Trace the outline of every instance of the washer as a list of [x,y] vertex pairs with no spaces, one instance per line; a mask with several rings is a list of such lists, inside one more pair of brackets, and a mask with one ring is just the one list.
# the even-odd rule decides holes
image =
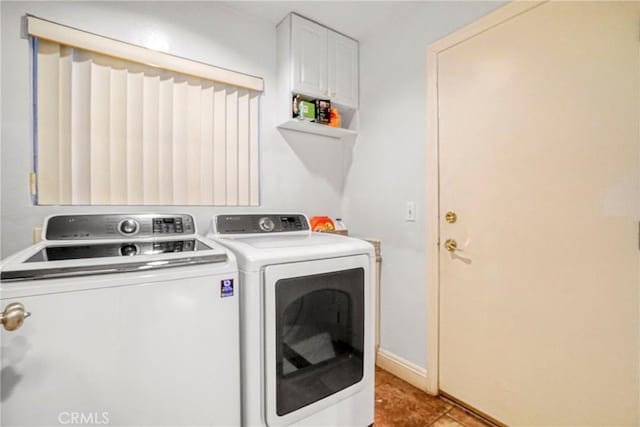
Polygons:
[[239,302],[235,287],[238,281],[237,265],[234,255],[219,245],[197,236],[193,217],[183,214],[154,214],[138,215],[103,214],[99,215],[60,215],[47,218],[43,228],[43,241],[3,261],[0,267],[3,318],[2,341],[2,425],[110,424],[115,425],[240,425]]
[[302,214],[214,215],[208,236],[237,254],[240,275],[241,321],[242,423],[246,426],[370,426],[374,420],[374,391],[373,282],[374,249],[369,243],[356,239],[323,233],[311,233],[307,218]]

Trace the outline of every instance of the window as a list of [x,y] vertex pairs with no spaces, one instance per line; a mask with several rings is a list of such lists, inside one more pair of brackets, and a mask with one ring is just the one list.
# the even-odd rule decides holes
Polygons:
[[263,86],[262,79],[98,36],[28,16],[28,28],[34,42],[35,162],[37,205],[193,205],[254,206],[259,204],[259,101]]

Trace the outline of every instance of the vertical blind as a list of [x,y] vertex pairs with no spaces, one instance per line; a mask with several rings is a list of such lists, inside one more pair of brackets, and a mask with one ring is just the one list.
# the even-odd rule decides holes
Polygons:
[[34,63],[36,119],[36,151],[37,203],[44,205],[194,205],[254,206],[259,204],[259,91],[133,62],[39,38],[34,38]]

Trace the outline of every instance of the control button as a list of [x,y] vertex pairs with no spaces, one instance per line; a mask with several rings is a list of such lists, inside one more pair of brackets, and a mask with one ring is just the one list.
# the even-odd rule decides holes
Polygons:
[[120,223],[119,228],[120,232],[124,234],[133,234],[138,231],[139,226],[137,222],[135,220],[131,219],[125,219]]
[[274,230],[275,226],[275,225],[271,218],[267,217],[264,217],[259,220],[259,226],[262,231],[266,232],[270,232]]
[[138,250],[136,246],[132,244],[126,244],[128,245],[123,245],[120,249],[120,254],[123,256],[133,256],[137,254]]

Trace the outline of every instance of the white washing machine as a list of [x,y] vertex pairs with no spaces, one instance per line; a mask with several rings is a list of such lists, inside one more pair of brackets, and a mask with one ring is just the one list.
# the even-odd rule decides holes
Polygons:
[[374,420],[373,266],[375,261],[373,247],[367,242],[342,236],[311,232],[307,218],[300,214],[214,215],[208,236],[236,253],[240,272],[241,324],[242,418],[243,426],[370,426]]
[[181,214],[127,215],[60,215],[47,218],[43,230],[43,241],[3,261],[0,266],[2,317],[1,422],[2,426],[19,425],[210,425],[232,426],[240,424],[239,309],[237,265],[235,257],[221,246],[197,236],[193,217]]

